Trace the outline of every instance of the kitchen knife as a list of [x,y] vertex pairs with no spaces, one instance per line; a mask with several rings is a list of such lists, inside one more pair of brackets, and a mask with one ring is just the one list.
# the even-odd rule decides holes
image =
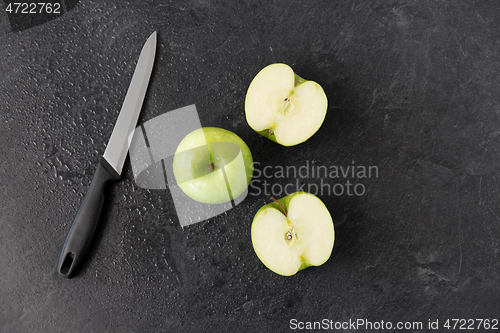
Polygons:
[[63,276],[69,278],[73,275],[89,246],[99,220],[104,200],[105,185],[119,180],[129,147],[129,136],[134,131],[150,79],[156,51],[157,35],[155,30],[150,36],[142,48],[136,67],[119,115],[105,151],[99,162],[91,183],[69,231],[60,256],[58,266],[58,273]]

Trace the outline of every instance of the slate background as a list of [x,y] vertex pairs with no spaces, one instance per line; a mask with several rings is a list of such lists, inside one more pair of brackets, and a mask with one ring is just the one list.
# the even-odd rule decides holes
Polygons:
[[[0,332],[236,332],[286,332],[292,317],[305,322],[327,318],[340,321],[363,318],[373,321],[418,321],[500,317],[500,210],[499,205],[500,139],[500,2],[496,1],[353,1],[80,1],[64,15],[43,24],[13,33],[5,12],[0,15]],[[129,162],[125,163],[123,180],[111,189],[104,215],[86,261],[79,274],[69,281],[56,275],[56,265],[65,238],[114,125],[142,44],[154,29],[159,33],[157,59],[139,123],[171,110],[195,103],[204,126],[218,126],[235,132],[246,141],[260,165],[350,165],[379,166],[378,178],[355,180],[367,186],[365,196],[320,196],[332,213],[337,230],[333,256],[321,267],[309,268],[291,277],[278,276],[264,267],[253,252],[249,231],[255,211],[269,200],[267,195],[251,195],[232,211],[181,230],[168,191],[148,191],[135,187]],[[285,149],[255,134],[246,123],[244,115],[245,90],[259,70],[273,62],[287,62],[300,76],[320,82],[330,100],[325,124],[307,143]],[[288,178],[271,180],[284,185],[296,179]],[[300,181],[320,185],[320,177]]]

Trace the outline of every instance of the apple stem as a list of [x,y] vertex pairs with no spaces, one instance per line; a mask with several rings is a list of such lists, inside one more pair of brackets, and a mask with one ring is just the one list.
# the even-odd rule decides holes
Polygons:
[[287,216],[287,212],[285,208],[282,203],[277,200],[273,197],[271,197],[270,200],[276,203],[281,207],[282,211],[283,212],[285,216]]

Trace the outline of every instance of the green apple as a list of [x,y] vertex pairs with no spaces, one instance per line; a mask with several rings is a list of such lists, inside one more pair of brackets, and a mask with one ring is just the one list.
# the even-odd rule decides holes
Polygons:
[[188,134],[179,144],[176,150],[173,161],[173,171],[177,183],[184,193],[191,198],[202,203],[213,204],[225,203],[236,198],[246,190],[252,178],[253,170],[253,160],[249,148],[241,138],[232,132],[220,128],[210,127],[203,127],[195,130]]
[[324,264],[329,258],[333,249],[334,241],[334,225],[329,211],[320,199],[310,193],[302,192],[296,192],[278,200],[271,198],[274,202],[263,206],[255,215],[251,228],[251,237],[254,250],[261,261],[271,270],[280,275],[289,276],[294,274],[301,270],[310,266],[318,266]]
[[326,94],[318,83],[306,80],[298,76],[288,65],[278,63],[269,65],[263,69],[255,76],[248,89],[245,102],[245,108],[246,118],[249,126],[260,134],[284,146],[292,146],[303,142],[310,138],[321,126],[325,118],[328,104]]

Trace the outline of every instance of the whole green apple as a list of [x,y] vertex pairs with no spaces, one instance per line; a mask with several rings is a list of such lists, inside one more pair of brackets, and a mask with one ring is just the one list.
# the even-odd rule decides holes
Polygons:
[[328,104],[326,94],[318,83],[300,78],[288,65],[277,63],[268,66],[261,70],[252,81],[248,89],[245,101],[245,112],[248,125],[261,135],[285,146],[292,146],[303,142],[310,138],[321,126],[325,118]]
[[255,215],[251,228],[251,239],[256,254],[266,267],[278,274],[286,276],[292,275],[309,266],[320,266],[328,260],[332,252],[335,238],[333,221],[328,210],[321,200],[312,194],[304,192],[296,192],[278,200],[271,198],[274,202],[265,205]]
[[246,190],[252,178],[253,170],[253,159],[249,148],[241,138],[232,132],[224,129],[212,127],[204,127],[195,130],[187,135],[179,144],[176,150],[173,161],[173,171],[177,183],[184,193],[191,198],[202,203],[213,204],[225,203],[236,198]]

